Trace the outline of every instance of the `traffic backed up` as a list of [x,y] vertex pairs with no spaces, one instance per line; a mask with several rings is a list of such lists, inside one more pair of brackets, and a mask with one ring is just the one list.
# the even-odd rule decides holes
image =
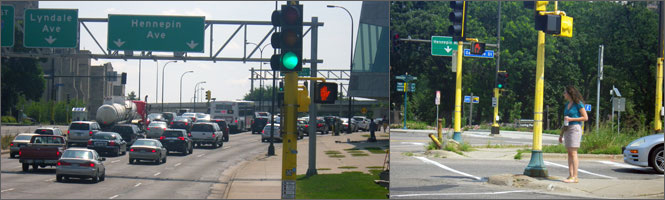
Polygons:
[[38,167],[55,166],[57,162],[60,158],[65,148],[66,143],[65,142],[64,137],[60,136],[40,135],[33,135],[29,142],[26,146],[19,148],[19,162],[22,163],[22,170],[26,173],[29,169],[29,165],[33,165],[33,170],[37,170]]

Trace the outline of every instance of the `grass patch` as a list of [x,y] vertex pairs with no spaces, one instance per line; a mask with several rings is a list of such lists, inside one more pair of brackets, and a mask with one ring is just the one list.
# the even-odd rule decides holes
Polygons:
[[378,137],[390,137],[389,134],[379,134],[381,135],[377,136]]
[[[580,148],[578,149],[578,153],[583,154],[622,154],[621,148],[624,147],[634,140],[651,134],[648,126],[637,130],[627,129],[622,129],[620,134],[616,134],[616,127],[613,127],[609,124],[601,124],[597,132],[595,130],[587,131],[583,134]],[[567,153],[567,150],[563,144],[559,144],[557,145],[543,146],[543,153]]]
[[383,154],[387,153],[387,151],[382,149],[383,148],[377,147],[367,147],[363,149],[367,150],[372,153],[377,154]]
[[[443,150],[454,152],[460,155],[463,155],[463,152],[467,152],[472,151],[474,150],[471,145],[467,142],[457,145],[457,144],[450,142],[443,147]],[[432,142],[431,141],[428,147],[427,145],[428,150],[431,150],[428,148],[434,148],[437,146]]]
[[415,155],[411,152],[405,152],[401,154],[403,154],[403,155],[407,156],[411,156]]
[[299,199],[387,199],[388,190],[374,183],[374,181],[379,179],[380,170],[370,170],[371,174],[367,174],[360,172],[344,172],[340,174],[321,174],[308,177],[299,174],[296,185],[296,198]]
[[346,149],[347,153],[353,154],[364,153],[364,151],[358,150],[347,150]]
[[371,136],[368,134],[364,134],[360,136],[365,137],[369,138]]
[[383,166],[369,166],[365,168],[372,169],[383,169]]
[[329,157],[334,158],[343,158],[346,156],[339,154],[328,154]]
[[13,135],[5,135],[0,138],[1,144],[1,149],[7,149],[9,148],[9,144],[14,140],[15,136]]
[[324,151],[324,153],[329,155],[332,154],[341,154],[341,152],[337,151]]
[[560,129],[556,129],[554,130],[543,130],[543,133],[546,134],[559,135],[561,130]]
[[363,153],[351,153],[351,155],[355,157],[364,156],[369,156],[369,154]]
[[323,171],[327,170],[331,170],[331,168],[317,168],[317,170]]
[[[407,121],[406,125],[407,129],[423,130],[427,130],[434,129],[431,127],[437,127],[434,125],[430,126],[430,125],[424,122],[416,121]],[[392,124],[391,123],[390,128],[403,128],[403,124],[401,123],[397,124]]]
[[450,143],[449,143],[442,149],[444,150],[454,152],[460,155],[464,155],[463,154],[457,147],[457,145]]
[[425,146],[426,150],[434,150],[438,149],[438,147],[434,142],[430,141],[428,144],[428,145]]
[[521,145],[503,144],[496,144],[492,145],[490,141],[488,141],[487,145],[480,147],[487,148],[523,148],[532,147],[529,145]]
[[522,159],[522,155],[523,153],[527,153],[531,151],[530,149],[519,149],[518,148],[517,153],[514,157],[514,159],[518,160]]
[[344,169],[355,169],[358,167],[352,166],[342,166],[337,168]]

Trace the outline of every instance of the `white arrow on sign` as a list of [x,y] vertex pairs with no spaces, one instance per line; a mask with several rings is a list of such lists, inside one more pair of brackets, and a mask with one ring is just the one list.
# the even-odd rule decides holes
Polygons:
[[47,37],[49,38],[44,38],[47,42],[47,43],[51,44],[57,40],[57,39],[52,37],[52,36]]
[[116,41],[113,42],[119,47],[120,47],[126,42],[122,41],[119,37]]
[[195,43],[192,39],[189,43],[185,43],[192,49],[194,49],[198,44],[199,43]]
[[449,47],[451,46],[446,46],[445,50],[447,51],[445,52],[449,52],[453,49]]

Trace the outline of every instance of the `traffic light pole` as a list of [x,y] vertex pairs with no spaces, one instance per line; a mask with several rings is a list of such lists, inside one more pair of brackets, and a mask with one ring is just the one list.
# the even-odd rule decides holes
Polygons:
[[[284,97],[284,104],[285,111],[281,123],[285,132],[283,136],[282,161],[282,199],[295,199],[296,170],[297,164],[297,132],[296,128],[297,94],[297,89],[298,77],[297,72],[288,72],[285,77],[285,81],[284,88],[285,92]],[[316,119],[309,119],[311,120],[317,120]]]
[[458,45],[456,73],[456,82],[455,97],[454,120],[454,130],[453,139],[458,142],[462,142],[461,131],[461,112],[462,112],[461,108],[462,96],[461,98],[462,92],[462,73],[463,51],[463,41],[458,41]]
[[533,134],[533,145],[531,159],[523,174],[532,177],[548,177],[548,172],[544,164],[542,153],[542,146],[543,102],[544,74],[545,48],[545,33],[542,31],[538,31],[537,56],[536,86],[535,91],[534,115]]
[[[309,136],[308,169],[306,175],[308,176],[317,175],[316,162],[316,141],[317,137],[316,130],[316,125],[317,121],[312,119],[316,119],[317,115],[317,107],[314,101],[317,92],[316,87],[316,81],[310,81],[310,86],[311,90],[310,95],[311,99],[309,111],[310,118],[309,125]],[[312,26],[311,45],[311,56],[314,61],[318,58],[318,54],[317,50],[318,46],[318,25],[314,25],[316,26]],[[311,66],[310,77],[317,78],[317,62],[311,62]],[[312,17],[312,21],[314,24],[318,24],[318,17]]]
[[491,134],[499,134],[499,130],[500,128],[498,123],[497,122],[498,111],[499,101],[499,96],[500,96],[498,88],[494,88],[494,97],[496,101],[495,103],[494,110],[493,119],[493,123],[491,129]]

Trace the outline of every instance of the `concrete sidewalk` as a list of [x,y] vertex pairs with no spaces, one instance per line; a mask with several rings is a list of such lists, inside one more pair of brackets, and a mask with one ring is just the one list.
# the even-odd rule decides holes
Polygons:
[[[388,133],[376,132],[378,142],[374,143],[366,143],[367,138],[362,135],[368,135],[368,132],[358,132],[349,135],[331,136],[330,134],[324,135],[317,135],[317,145],[316,166],[319,174],[333,174],[350,171],[357,171],[369,173],[369,170],[378,168],[383,166],[386,153],[375,154],[363,149],[367,147],[379,147],[383,149],[388,149],[389,141]],[[224,189],[223,198],[234,199],[277,199],[281,198],[282,143],[275,143],[275,156],[270,156],[262,155],[253,160],[240,164],[233,174],[228,177],[220,177],[220,182],[226,182],[228,183]],[[309,137],[303,139],[298,141],[297,175],[302,175],[306,173],[308,168]],[[348,149],[358,149],[365,155],[359,156],[352,156]],[[329,151],[337,151],[341,157],[331,157],[325,153]],[[356,167],[349,169],[338,168],[343,166]],[[212,193],[221,193],[213,188]]]

